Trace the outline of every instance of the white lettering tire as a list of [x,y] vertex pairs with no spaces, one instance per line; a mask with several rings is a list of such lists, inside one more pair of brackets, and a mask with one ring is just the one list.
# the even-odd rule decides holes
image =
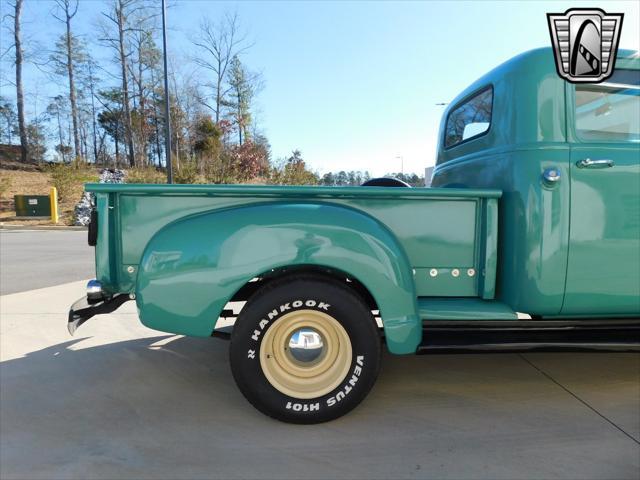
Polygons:
[[311,424],[332,420],[346,414],[362,401],[374,384],[380,368],[381,340],[372,314],[362,299],[347,286],[331,279],[315,275],[300,274],[272,281],[260,289],[250,298],[238,317],[231,336],[230,361],[233,376],[241,392],[254,407],[273,418],[290,423]]

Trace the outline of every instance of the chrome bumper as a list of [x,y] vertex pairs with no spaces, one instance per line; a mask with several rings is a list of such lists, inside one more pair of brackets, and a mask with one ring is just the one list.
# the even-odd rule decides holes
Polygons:
[[101,286],[96,280],[91,280],[87,286],[87,296],[76,301],[71,307],[68,316],[68,322],[67,326],[70,334],[73,335],[80,326],[95,315],[110,313],[114,311],[131,298],[128,294],[117,294],[110,297],[104,297]]

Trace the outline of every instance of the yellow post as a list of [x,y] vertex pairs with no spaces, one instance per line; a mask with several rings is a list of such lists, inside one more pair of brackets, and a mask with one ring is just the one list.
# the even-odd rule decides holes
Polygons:
[[58,210],[58,202],[57,191],[56,187],[51,187],[50,194],[50,201],[51,219],[52,223],[57,224],[59,219]]

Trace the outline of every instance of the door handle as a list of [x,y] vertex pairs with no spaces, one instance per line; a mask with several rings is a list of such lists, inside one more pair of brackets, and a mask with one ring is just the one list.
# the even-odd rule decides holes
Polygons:
[[588,159],[583,159],[576,162],[576,166],[579,168],[586,168],[597,169],[610,168],[615,165],[614,161],[609,159],[602,159],[594,160],[587,158]]

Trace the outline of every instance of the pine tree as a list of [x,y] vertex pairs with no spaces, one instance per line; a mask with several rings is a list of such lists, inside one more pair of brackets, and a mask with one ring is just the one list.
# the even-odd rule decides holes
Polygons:
[[229,108],[232,122],[238,133],[238,144],[242,145],[247,138],[247,133],[251,123],[251,105],[258,82],[258,77],[247,70],[236,54],[231,61],[227,77],[227,82],[229,86],[229,94],[223,105]]

